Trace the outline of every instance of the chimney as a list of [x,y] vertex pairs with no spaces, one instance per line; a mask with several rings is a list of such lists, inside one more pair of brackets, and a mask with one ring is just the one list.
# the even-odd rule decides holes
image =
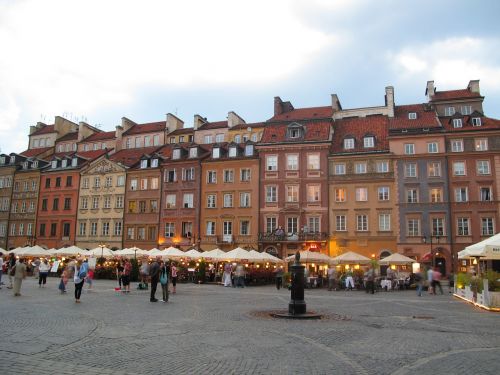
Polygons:
[[228,120],[228,128],[232,128],[234,126],[246,123],[244,119],[242,118],[237,114],[233,111],[229,111],[228,114],[227,118]]
[[196,130],[201,126],[206,123],[207,123],[207,120],[201,116],[197,114],[194,115],[193,129]]
[[166,118],[167,134],[168,134],[178,129],[183,129],[184,125],[184,122],[180,119],[174,115],[170,113],[167,113]]
[[428,101],[431,101],[433,96],[434,96],[436,90],[435,89],[434,85],[434,81],[427,81],[427,84],[425,93],[426,97],[427,95]]
[[123,129],[123,132],[125,132],[135,125],[137,125],[136,123],[129,119],[125,117],[122,117],[122,123],[121,125]]
[[331,94],[331,99],[333,112],[337,112],[342,110],[342,108],[339,100],[337,94]]
[[38,124],[39,124],[38,122],[37,126],[30,126],[30,130],[29,133],[30,135],[34,133],[34,132],[38,130]]
[[116,151],[122,149],[122,135],[124,131],[124,129],[121,125],[117,125],[115,128],[115,134],[116,140],[115,147]]
[[274,98],[274,116],[276,116],[294,110],[294,108],[290,101],[284,102],[283,102],[279,96],[278,96]]
[[475,93],[480,94],[479,80],[471,80],[466,88],[470,91]]
[[390,117],[394,117],[395,102],[394,99],[394,87],[392,86],[387,86],[385,89],[385,104],[388,110],[388,116]]

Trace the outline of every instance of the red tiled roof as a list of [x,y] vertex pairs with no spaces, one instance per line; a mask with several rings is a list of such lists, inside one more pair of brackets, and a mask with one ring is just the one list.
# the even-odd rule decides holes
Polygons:
[[207,130],[223,128],[227,128],[228,126],[228,121],[226,120],[224,121],[212,122],[208,122],[198,127],[198,130]]
[[[389,125],[390,129],[408,129],[431,128],[442,127],[437,118],[434,110],[425,110],[424,104],[413,104],[411,105],[403,105],[395,107],[395,113],[394,117],[389,119]],[[414,112],[418,115],[416,119],[409,119],[408,114]]]
[[46,148],[41,148],[29,149],[24,151],[19,154],[26,157],[34,157],[46,152],[47,151],[52,149],[52,147],[44,147]]
[[[500,129],[500,120],[481,116],[466,116],[460,117],[454,116],[452,117],[440,117],[441,122],[444,128],[449,132],[473,131],[478,131],[496,129]],[[457,118],[462,118],[462,128],[453,128],[453,119]],[[481,126],[473,126],[471,118],[474,117],[481,117]]]
[[[304,137],[300,138],[296,142],[321,142],[328,141],[329,139],[332,120],[319,120],[321,121],[300,122],[304,126],[305,132]],[[295,143],[294,140],[290,140],[286,138],[286,135],[289,123],[285,124],[267,124],[262,135],[261,143],[282,143],[286,142]]]
[[122,134],[125,135],[141,134],[146,133],[157,132],[164,131],[166,127],[166,121],[162,121],[158,122],[154,122],[150,123],[138,124],[133,126],[125,132]]
[[46,134],[50,133],[54,133],[55,131],[54,125],[42,125],[42,127],[31,134],[29,135],[32,136]]
[[[331,153],[356,153],[363,152],[386,151],[390,150],[387,138],[388,133],[389,121],[388,117],[381,115],[374,116],[349,118],[338,120],[334,122],[334,132]],[[363,138],[366,136],[374,136],[375,140],[374,147],[370,148],[364,148],[364,143]],[[354,149],[344,150],[344,138],[355,138]]]
[[88,160],[93,160],[112,150],[108,149],[103,149],[105,150],[99,149],[101,150],[97,150],[78,152],[76,154],[77,156]]
[[63,136],[58,139],[57,138],[57,142],[61,142],[65,141],[76,140],[78,139],[78,132],[72,132]]
[[265,123],[261,122],[257,123],[253,123],[241,124],[233,126],[230,130],[241,130],[249,128],[258,128],[265,127],[266,125]]
[[152,154],[164,146],[159,147],[155,146],[155,147],[142,148],[126,149],[121,150],[117,152],[110,156],[110,160],[115,161],[113,162],[118,162],[128,167],[132,166],[139,161],[142,156],[146,154]]
[[317,118],[327,118],[332,117],[333,111],[331,106],[325,106],[321,107],[300,108],[274,116],[267,121],[292,120],[314,119]]
[[169,144],[162,146],[158,149],[155,152],[166,158],[170,158],[172,153],[172,150],[174,145],[172,144]]
[[54,153],[52,156],[52,157],[63,158],[67,156],[70,156],[74,154],[76,152],[72,151],[67,151],[69,152],[64,152]]
[[430,101],[432,102],[437,101],[451,100],[455,99],[470,98],[480,98],[481,96],[479,93],[470,91],[469,89],[459,89],[461,90],[457,90],[437,91],[435,92]]
[[93,134],[82,140],[82,142],[87,142],[111,139],[114,139],[115,137],[115,131],[111,131],[107,132],[98,132]]
[[194,128],[183,128],[181,129],[177,129],[168,134],[169,136],[172,135],[178,135],[189,134],[194,132]]

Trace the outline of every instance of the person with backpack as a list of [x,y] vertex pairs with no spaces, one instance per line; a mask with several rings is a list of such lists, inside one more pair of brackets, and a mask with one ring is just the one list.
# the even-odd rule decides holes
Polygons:
[[168,302],[169,296],[168,284],[170,280],[170,267],[163,261],[161,261],[160,266],[160,276],[159,280],[162,288],[162,302]]
[[74,269],[74,273],[75,295],[75,303],[80,303],[80,299],[82,291],[83,286],[84,284],[88,269],[88,263],[84,262],[82,264],[80,260],[75,263]]
[[155,260],[154,260],[150,267],[149,272],[151,273],[149,273],[151,280],[150,302],[158,302],[158,299],[155,298],[155,295],[160,274],[160,268],[159,263]]

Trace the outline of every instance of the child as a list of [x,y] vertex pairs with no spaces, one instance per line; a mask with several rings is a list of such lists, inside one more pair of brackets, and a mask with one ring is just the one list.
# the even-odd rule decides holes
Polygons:
[[94,270],[93,269],[89,269],[88,272],[86,279],[87,284],[89,285],[88,289],[91,290],[93,285]]
[[61,275],[60,283],[59,285],[59,289],[61,292],[61,294],[66,293],[66,287],[68,280],[68,273],[66,269],[64,269]]

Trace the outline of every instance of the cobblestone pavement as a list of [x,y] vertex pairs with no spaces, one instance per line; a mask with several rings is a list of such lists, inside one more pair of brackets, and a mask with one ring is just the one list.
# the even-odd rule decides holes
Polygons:
[[371,295],[360,292],[329,292],[325,290],[305,290],[308,309],[326,314],[327,318],[320,321],[291,321],[269,318],[265,310],[287,310],[289,292],[269,286],[236,289],[213,285],[181,284],[168,303],[149,303],[149,292],[133,290],[128,296],[114,291],[114,282],[96,280],[93,291],[84,293],[80,304],[73,303],[73,285],[69,284],[68,294],[60,295],[57,289],[58,280],[50,277],[47,288],[40,289],[31,277],[23,285],[21,297],[13,297],[11,291],[4,287],[0,292],[0,374],[261,374],[442,374],[500,374],[500,314],[483,311],[446,295],[417,297],[413,291],[382,292]]

